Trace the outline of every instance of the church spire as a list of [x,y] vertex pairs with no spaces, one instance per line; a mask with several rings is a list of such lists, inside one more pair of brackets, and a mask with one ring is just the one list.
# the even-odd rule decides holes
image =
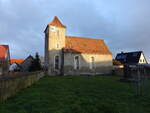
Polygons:
[[59,20],[57,16],[55,16],[51,23],[49,25],[55,26],[58,27],[66,28],[66,26],[62,24],[60,20]]

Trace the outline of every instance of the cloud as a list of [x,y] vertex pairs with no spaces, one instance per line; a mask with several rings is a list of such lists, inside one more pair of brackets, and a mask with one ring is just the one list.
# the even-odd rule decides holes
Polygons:
[[52,20],[54,16],[58,16],[61,20],[67,27],[67,35],[73,35],[91,37],[104,39],[115,56],[116,53],[122,51],[128,51],[143,50],[147,58],[150,54],[149,49],[149,41],[150,31],[149,33],[150,25],[149,21],[150,19],[150,6],[149,8],[150,0],[115,0],[117,1],[111,0],[92,0],[94,1],[88,0],[58,0],[60,1],[52,0],[12,0],[0,0],[0,43],[10,44],[11,53],[11,57],[15,57],[17,58],[21,57],[26,58],[29,54],[33,54],[37,51],[42,55],[44,55],[44,36],[43,32],[47,24]]

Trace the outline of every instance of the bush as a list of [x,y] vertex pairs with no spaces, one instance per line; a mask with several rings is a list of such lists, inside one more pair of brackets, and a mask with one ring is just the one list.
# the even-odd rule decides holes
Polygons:
[[37,71],[42,69],[41,66],[41,65],[38,53],[36,53],[34,60],[33,60],[29,69],[30,73],[32,71]]

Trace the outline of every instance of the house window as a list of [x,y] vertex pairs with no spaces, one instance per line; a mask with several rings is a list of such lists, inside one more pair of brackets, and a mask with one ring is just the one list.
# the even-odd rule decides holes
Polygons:
[[59,68],[59,64],[60,60],[59,62],[59,56],[55,56],[55,60],[54,65],[56,70],[60,69]]
[[126,59],[127,55],[122,55],[122,59]]
[[75,56],[74,59],[74,69],[79,69],[79,56]]
[[140,62],[142,62],[142,59],[140,59]]
[[133,53],[133,55],[135,58],[138,54],[139,53]]
[[143,60],[143,64],[145,62],[144,58]]
[[90,62],[90,69],[94,69],[94,57],[91,57]]

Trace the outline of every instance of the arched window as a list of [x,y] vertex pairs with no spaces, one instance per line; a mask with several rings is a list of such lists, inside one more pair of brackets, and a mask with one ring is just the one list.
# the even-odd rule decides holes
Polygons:
[[94,64],[95,60],[94,57],[91,57],[90,60],[90,69],[94,69],[95,68]]
[[79,69],[79,56],[75,56],[74,59],[74,69]]
[[55,56],[54,66],[57,71],[59,68],[59,61],[60,63],[59,59],[60,61],[59,56]]
[[56,47],[59,48],[59,44],[57,43]]

